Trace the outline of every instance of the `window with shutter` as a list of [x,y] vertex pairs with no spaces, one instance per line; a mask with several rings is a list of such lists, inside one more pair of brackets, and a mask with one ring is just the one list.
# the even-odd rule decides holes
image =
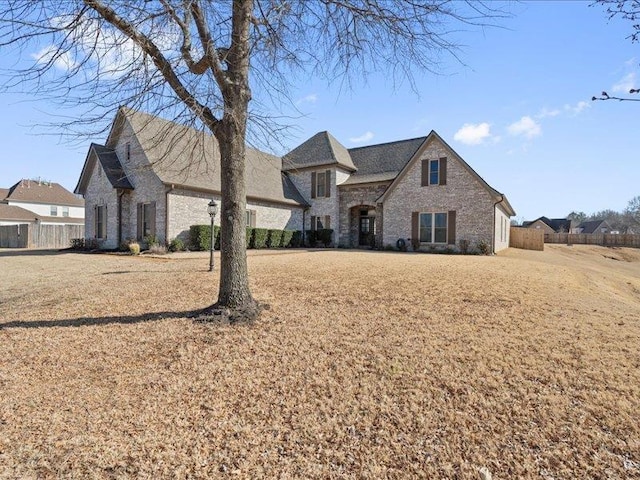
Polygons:
[[432,243],[443,244],[450,243],[450,220],[448,212],[429,212],[427,213],[419,213],[419,239],[421,243]]

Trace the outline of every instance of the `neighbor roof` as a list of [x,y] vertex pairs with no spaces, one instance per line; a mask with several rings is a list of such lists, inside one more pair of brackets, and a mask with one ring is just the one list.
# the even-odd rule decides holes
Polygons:
[[[217,140],[211,134],[124,107],[119,110],[114,126],[122,128],[123,119],[129,122],[154,172],[164,184],[211,191],[221,191],[220,168],[220,152]],[[282,163],[279,157],[247,147],[246,152],[246,186],[248,198],[267,200],[290,204],[307,206],[307,203],[281,168]],[[112,155],[116,154],[111,148],[117,135],[111,135],[104,151]]]
[[9,189],[5,188],[0,188],[0,202],[4,200],[8,194],[9,193]]
[[327,131],[319,132],[285,155],[282,160],[282,167],[285,171],[309,167],[327,165],[339,165],[350,171],[356,171],[357,169],[347,149],[343,146]]
[[605,220],[594,220],[592,221],[585,221],[580,223],[578,228],[582,228],[582,233],[587,233],[589,234],[594,233],[600,229],[603,223],[608,228],[610,228],[608,222]]
[[10,188],[5,200],[19,202],[69,206],[73,206],[84,207],[84,200],[78,198],[59,184],[58,183],[46,182],[35,180],[23,179]]
[[34,222],[38,218],[35,213],[25,209],[17,206],[0,203],[0,220],[17,221]]
[[535,222],[540,221],[544,223],[552,229],[557,233],[562,233],[560,232],[568,233],[571,231],[572,225],[572,220],[564,218],[559,218],[551,219],[545,216],[542,216],[532,221],[526,221],[522,223],[523,227],[527,227]]

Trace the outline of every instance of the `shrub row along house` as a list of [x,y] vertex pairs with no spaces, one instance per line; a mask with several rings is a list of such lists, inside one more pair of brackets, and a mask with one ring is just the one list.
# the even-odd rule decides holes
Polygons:
[[[348,247],[369,246],[385,247],[403,244],[416,249],[441,248],[459,249],[461,245],[487,245],[492,252],[508,247],[510,217],[515,214],[506,197],[488,185],[435,131],[424,137],[351,149],[344,148],[329,132],[320,132],[280,158],[251,148],[247,148],[247,226],[275,229],[302,230],[333,229],[332,245]],[[83,195],[86,202],[86,237],[97,239],[102,248],[116,248],[125,239],[142,239],[151,236],[164,243],[178,237],[187,241],[191,224],[208,224],[207,204],[211,199],[220,200],[219,149],[212,135],[124,107],[118,111],[105,145],[91,144],[75,192]]]

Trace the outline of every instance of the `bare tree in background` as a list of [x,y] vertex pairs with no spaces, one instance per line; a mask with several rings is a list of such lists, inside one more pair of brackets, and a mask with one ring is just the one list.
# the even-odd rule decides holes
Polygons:
[[[633,31],[627,38],[635,43],[639,40],[640,30],[640,0],[596,0],[591,6],[598,5],[606,8],[606,12],[609,19],[620,18],[631,22]],[[599,96],[593,96],[592,101],[600,100],[603,101],[607,100],[628,101],[640,101],[640,98],[633,98],[610,95],[604,90]],[[628,94],[636,94],[640,93],[640,88],[631,88]]]
[[[221,161],[221,277],[218,302],[210,308],[223,310],[228,314],[253,318],[259,311],[249,289],[245,245],[245,150],[248,120],[268,134],[273,125],[268,116],[260,115],[269,101],[286,101],[288,89],[296,75],[307,74],[358,85],[370,72],[386,72],[394,82],[408,81],[411,86],[416,72],[440,72],[442,57],[458,55],[454,34],[462,28],[487,26],[505,15],[491,3],[436,0],[238,0],[219,2],[202,0],[6,0],[0,4],[0,46],[5,55],[12,50],[23,55],[5,86],[16,89],[28,88],[39,96],[86,109],[81,119],[60,123],[60,127],[72,130],[81,125],[104,125],[104,115],[113,115],[118,105],[122,104],[211,132],[219,142]],[[248,109],[255,92],[263,103]],[[34,58],[31,64],[23,66],[28,57]]]

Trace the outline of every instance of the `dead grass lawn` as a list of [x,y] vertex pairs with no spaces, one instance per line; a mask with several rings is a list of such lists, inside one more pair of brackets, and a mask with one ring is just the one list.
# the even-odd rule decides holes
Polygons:
[[279,255],[252,254],[249,261],[254,295],[271,306],[256,325],[223,327],[192,323],[185,314],[211,303],[218,288],[204,255],[165,259],[126,256],[73,254],[0,256],[0,478],[461,478],[477,478],[478,467],[487,466],[496,479],[640,478],[640,250],[576,246],[547,246],[545,253],[510,250],[494,258],[349,251],[298,252]]

